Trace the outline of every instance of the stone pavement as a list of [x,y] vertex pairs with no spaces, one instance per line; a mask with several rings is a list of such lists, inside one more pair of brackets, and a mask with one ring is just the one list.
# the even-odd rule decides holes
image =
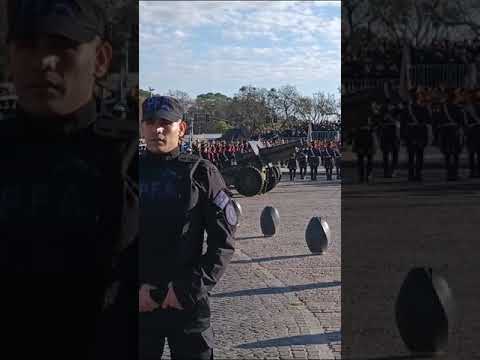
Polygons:
[[[212,296],[213,325],[216,337],[216,359],[331,359],[340,357],[340,182],[311,181],[305,180],[294,183],[283,181],[270,193],[250,198],[238,197],[244,215],[237,231],[237,247],[233,262]],[[311,255],[303,238],[306,226],[312,216],[324,216],[332,229],[332,244],[325,255]],[[278,234],[271,238],[264,238],[261,233],[259,221],[261,212],[265,206],[275,206],[280,213],[281,223]]]
[[[443,169],[424,171],[424,183],[409,183],[406,179],[406,170],[400,170],[398,178],[390,179],[377,178],[373,185],[362,184],[342,185],[342,264],[342,358],[352,359],[399,358],[410,355],[400,336],[395,319],[395,302],[401,285],[408,271],[417,266],[431,267],[434,272],[445,277],[451,287],[457,307],[456,317],[449,324],[448,350],[445,359],[480,359],[480,344],[478,340],[480,325],[480,312],[478,308],[479,289],[477,285],[480,266],[476,256],[479,252],[478,229],[479,217],[480,181],[466,178],[466,169],[461,170],[461,181],[451,182],[443,181]],[[345,169],[345,178],[353,178],[355,169]]]
[[[221,281],[214,290],[211,298],[213,327],[216,339],[215,359],[329,359],[340,358],[340,291],[341,285],[340,264],[340,181],[319,181],[300,180],[296,183],[287,182],[284,175],[282,182],[268,194],[249,198],[235,195],[242,207],[243,213],[237,233],[236,251],[232,262]],[[309,220],[314,216],[322,216],[328,221],[332,232],[332,242],[325,255],[311,255],[303,236]],[[278,209],[281,219],[279,231],[274,237],[266,238],[261,234],[259,219],[264,206],[273,206]]]

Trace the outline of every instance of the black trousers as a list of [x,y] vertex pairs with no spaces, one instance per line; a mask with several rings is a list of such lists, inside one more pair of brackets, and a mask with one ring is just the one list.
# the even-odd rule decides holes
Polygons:
[[311,165],[310,167],[311,179],[311,180],[315,180],[317,179],[318,167],[318,166]]
[[164,352],[166,339],[168,340],[172,360],[209,360],[213,359],[213,331],[211,327],[209,318],[202,319],[202,326],[196,325],[192,326],[190,321],[182,310],[165,310],[163,311],[155,311],[151,313],[144,313],[140,314],[139,325],[139,360],[157,360],[161,358]]
[[459,154],[457,153],[445,153],[444,155],[446,174],[446,179],[449,180],[456,180],[458,176],[459,162]]
[[391,150],[382,150],[383,156],[384,177],[391,177],[396,169],[398,164],[398,156],[399,152],[397,148],[395,148],[390,151]]
[[372,171],[373,167],[373,156],[374,155],[357,153],[357,164],[359,176],[359,180],[360,182],[364,182],[366,178],[368,178],[370,175]]
[[421,180],[422,176],[422,172],[424,160],[424,147],[419,147],[412,146],[408,148],[408,176],[409,180]]
[[304,178],[306,175],[307,171],[307,167],[306,165],[304,166],[300,166],[300,175],[301,179],[305,179]]
[[470,176],[473,177],[480,177],[480,150],[476,150],[478,151],[469,151],[469,160]]
[[289,169],[290,181],[294,181],[296,174],[296,169]]

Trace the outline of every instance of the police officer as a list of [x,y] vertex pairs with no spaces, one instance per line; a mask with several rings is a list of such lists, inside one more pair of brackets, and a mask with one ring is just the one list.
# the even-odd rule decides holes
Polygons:
[[133,220],[138,217],[135,207],[137,196],[135,192],[135,179],[129,178],[129,168],[138,151],[138,119],[132,119],[131,132],[120,135],[114,127],[108,129],[97,115],[94,88],[95,81],[107,74],[112,58],[112,47],[106,38],[106,22],[104,13],[91,1],[34,1],[18,0],[11,3],[8,34],[9,68],[18,98],[15,120],[1,122],[0,136],[2,175],[0,179],[0,226],[2,234],[0,240],[0,269],[3,292],[0,302],[0,315],[4,332],[2,351],[13,350],[14,358],[29,358],[33,349],[36,357],[52,359],[91,359],[97,331],[105,305],[105,297],[113,275],[112,265],[120,251],[133,242],[136,232]]
[[[210,320],[209,293],[222,276],[234,252],[234,233],[238,220],[231,196],[217,168],[207,160],[197,156],[179,153],[179,145],[188,125],[181,119],[183,110],[179,102],[173,98],[164,96],[154,96],[144,101],[142,125],[147,144],[147,152],[140,160],[141,203],[141,220],[140,224],[139,327],[140,334],[139,349],[140,359],[158,359],[162,354],[166,337],[174,359],[212,359],[213,335]],[[206,240],[207,250],[203,253],[205,230],[208,236]]]

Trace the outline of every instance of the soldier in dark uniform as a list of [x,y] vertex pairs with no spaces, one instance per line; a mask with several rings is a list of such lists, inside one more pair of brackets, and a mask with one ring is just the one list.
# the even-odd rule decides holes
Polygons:
[[403,131],[405,145],[406,145],[408,156],[408,181],[422,181],[422,172],[424,164],[424,151],[429,142],[429,130],[430,114],[426,108],[417,97],[416,93],[412,91],[408,102],[404,104],[401,114],[401,120]]
[[337,146],[336,146],[331,150],[333,150],[334,158],[334,162],[336,170],[336,179],[341,179],[341,161],[342,157],[341,152]]
[[480,177],[480,104],[473,104],[471,101],[471,97],[468,97],[468,103],[465,110],[466,116],[466,123],[465,121],[466,133],[467,138],[466,141],[467,148],[469,155],[469,160],[470,178],[476,178]]
[[322,150],[321,155],[322,161],[326,171],[326,176],[327,180],[331,180],[332,179],[334,163],[334,156],[335,156],[334,152],[331,148],[329,143],[328,142]]
[[[213,359],[213,334],[210,321],[209,293],[222,276],[234,253],[234,233],[237,223],[237,215],[229,192],[220,173],[212,163],[193,155],[179,154],[179,144],[188,126],[181,119],[182,110],[180,103],[171,97],[155,96],[144,101],[143,108],[144,115],[142,125],[147,143],[147,153],[140,161],[141,203],[140,233],[139,326],[140,335],[139,348],[141,360],[161,358],[166,337],[174,359]],[[205,230],[208,235],[206,240],[207,250],[203,253]]]
[[387,110],[379,120],[378,129],[380,142],[380,146],[383,156],[384,177],[389,178],[393,177],[398,164],[398,157],[400,145],[400,127],[395,109],[393,104],[387,104]]
[[294,153],[292,155],[288,161],[287,167],[289,169],[290,181],[294,181],[295,180],[297,165],[297,161]]
[[307,155],[306,153],[307,149],[305,148],[303,149],[301,149],[297,154],[297,160],[299,165],[300,171],[300,178],[303,180],[306,174],[307,170]]
[[[353,137],[353,152],[355,152],[357,156],[357,165],[359,178],[359,182],[363,183],[366,179],[369,183],[372,179],[373,157],[376,152],[377,148],[373,123],[374,125],[375,117],[369,116],[366,122],[356,128]],[[378,113],[378,109],[374,111]]]
[[319,157],[312,146],[311,145],[308,149],[307,155],[308,159],[308,163],[310,167],[310,172],[312,182],[313,181],[317,179],[318,168],[320,164],[320,160]]
[[440,116],[437,117],[437,125],[440,149],[444,156],[446,172],[446,179],[450,181],[458,180],[459,158],[463,145],[463,132],[462,130],[464,118],[464,114],[462,106],[458,104],[447,103],[447,97],[442,97],[440,104]]
[[[109,120],[97,116],[94,94],[94,82],[107,74],[112,57],[112,47],[106,39],[106,23],[104,13],[90,1],[10,1],[8,43],[11,74],[18,98],[15,120],[2,122],[0,132],[0,161],[3,170],[0,180],[0,226],[2,234],[0,240],[0,270],[4,293],[0,301],[0,315],[4,331],[2,351],[8,351],[9,357],[29,359],[33,350],[36,357],[48,359],[94,359],[97,330],[102,322],[106,296],[114,273],[112,265],[117,257],[137,237],[133,220],[138,219],[136,181],[130,169],[138,153],[138,118],[128,120],[124,125],[130,125],[130,131],[121,134]],[[129,269],[135,271],[137,267],[134,262]]]

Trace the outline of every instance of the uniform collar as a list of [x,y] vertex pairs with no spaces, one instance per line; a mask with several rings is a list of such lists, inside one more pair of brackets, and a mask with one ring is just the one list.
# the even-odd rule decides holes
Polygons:
[[169,161],[172,160],[177,159],[180,153],[180,148],[178,147],[176,148],[170,152],[165,154],[154,154],[147,149],[146,153],[146,157],[151,160]]
[[96,119],[96,106],[95,101],[92,100],[71,114],[64,116],[51,117],[37,116],[27,112],[21,108],[18,108],[17,113],[18,117],[23,123],[24,129],[27,133],[27,137],[33,136],[35,138],[41,137],[54,138],[77,133],[89,127]]

